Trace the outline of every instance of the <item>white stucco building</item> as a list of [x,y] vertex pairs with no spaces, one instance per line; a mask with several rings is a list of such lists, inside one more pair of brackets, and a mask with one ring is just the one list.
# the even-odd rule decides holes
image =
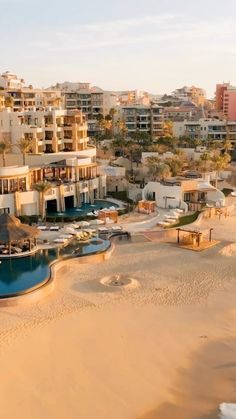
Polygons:
[[191,179],[181,177],[171,178],[164,181],[156,182],[148,182],[142,192],[142,198],[147,199],[156,200],[157,207],[164,208],[183,208],[185,211],[193,209],[193,210],[200,209],[201,205],[203,204],[223,206],[225,203],[225,197],[223,193],[210,184],[209,180],[199,179]]

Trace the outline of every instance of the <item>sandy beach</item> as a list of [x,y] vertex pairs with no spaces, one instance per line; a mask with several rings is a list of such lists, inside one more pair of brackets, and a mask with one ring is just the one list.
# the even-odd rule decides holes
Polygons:
[[[214,238],[221,240],[220,244],[204,252],[194,252],[179,248],[174,244],[157,243],[153,241],[136,241],[117,245],[111,258],[103,263],[91,264],[79,264],[77,259],[58,265],[56,276],[56,289],[50,296],[39,302],[16,307],[0,308],[0,362],[1,368],[0,395],[1,414],[4,419],[94,419],[197,419],[216,418],[218,405],[222,402],[236,402],[235,384],[236,374],[235,352],[236,348],[236,266],[234,250],[224,252],[225,247],[235,242],[236,216],[224,219],[206,221],[210,226],[214,226]],[[128,279],[129,287],[108,286],[100,281],[115,275]]]

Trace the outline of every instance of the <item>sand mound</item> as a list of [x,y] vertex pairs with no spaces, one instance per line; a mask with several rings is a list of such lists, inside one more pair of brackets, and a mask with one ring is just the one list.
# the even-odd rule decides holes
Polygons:
[[236,252],[236,243],[232,243],[234,244],[231,244],[227,246],[226,246],[222,249],[221,249],[219,253],[224,256],[229,257],[233,256]]

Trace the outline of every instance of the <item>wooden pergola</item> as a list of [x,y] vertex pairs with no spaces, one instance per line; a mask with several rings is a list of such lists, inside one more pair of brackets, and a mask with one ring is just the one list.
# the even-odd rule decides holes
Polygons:
[[180,244],[181,242],[181,237],[180,232],[189,234],[187,235],[189,236],[184,235],[182,239],[183,242],[186,242],[186,238],[188,241],[188,243],[193,245],[194,246],[200,247],[200,245],[206,235],[208,236],[207,242],[211,243],[212,241],[212,234],[213,228],[208,228],[202,229],[196,226],[187,226],[185,227],[181,227],[176,229],[177,231],[177,243]]
[[155,201],[142,200],[138,202],[138,212],[141,213],[151,214],[151,213],[155,212],[156,202],[157,201]]
[[37,243],[36,239],[39,233],[38,229],[25,224],[22,224],[19,219],[9,214],[2,214],[0,217],[0,245],[2,250],[4,250],[4,254],[8,255],[12,255],[12,248],[13,246],[18,249],[19,253],[23,252],[23,248],[26,247],[27,251],[31,251],[33,247],[35,247]]

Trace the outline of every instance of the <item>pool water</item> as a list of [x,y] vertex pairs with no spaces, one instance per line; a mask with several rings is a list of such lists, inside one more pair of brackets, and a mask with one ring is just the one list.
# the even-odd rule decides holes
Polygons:
[[104,200],[96,200],[95,199],[94,204],[87,204],[83,203],[80,208],[69,208],[64,212],[55,212],[47,211],[47,216],[52,216],[64,218],[69,217],[76,217],[85,216],[89,213],[93,211],[97,211],[104,208],[108,208],[113,207],[118,208],[118,205],[108,201]]
[[[48,250],[47,254],[40,251],[30,256],[1,260],[0,267],[0,298],[13,296],[21,293],[25,293],[29,291],[33,288],[37,288],[47,280],[50,278],[50,263],[57,259],[56,250],[52,249]],[[77,243],[75,242],[60,250],[60,256],[81,256],[90,255],[105,251],[109,248],[110,244],[108,240],[97,241],[92,241],[92,243],[84,244]]]

